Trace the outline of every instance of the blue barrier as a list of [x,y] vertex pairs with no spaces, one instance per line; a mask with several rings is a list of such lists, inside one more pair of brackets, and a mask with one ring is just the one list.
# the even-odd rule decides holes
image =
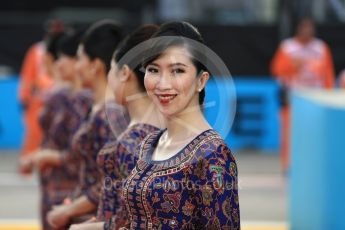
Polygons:
[[341,106],[334,106],[329,102],[345,98],[345,93],[330,92],[328,91],[315,94],[305,93],[293,93],[292,103],[291,158],[290,199],[289,203],[290,223],[290,230],[309,229],[317,230],[334,229],[345,229],[344,213],[345,205],[345,184],[344,182],[345,170],[344,164],[345,160],[344,148],[345,149],[344,135],[345,125],[345,103]]
[[18,80],[17,76],[12,76],[0,80],[0,104],[1,108],[0,119],[0,149],[19,149],[21,145],[22,136],[24,131],[23,123],[22,122],[21,111],[17,96]]
[[[235,88],[230,80],[221,78],[216,80],[211,79],[206,88],[206,103],[205,114],[207,119],[210,123],[223,137],[231,148],[235,150],[241,148],[250,147],[267,150],[277,150],[279,145],[279,134],[278,109],[277,92],[278,88],[275,82],[265,77],[266,79],[235,79]],[[2,106],[0,117],[0,149],[9,148],[19,149],[23,134],[24,131],[19,103],[17,97],[18,78],[14,77],[0,80],[0,101]],[[234,111],[236,114],[234,118]]]
[[[216,107],[206,107],[205,112],[206,118],[223,137],[232,149],[251,148],[266,150],[270,152],[277,152],[280,142],[279,133],[279,113],[278,84],[273,80],[266,77],[262,79],[239,78],[234,80],[235,89],[231,87],[231,82],[219,82],[213,79],[209,81],[206,90],[206,105],[215,102]],[[236,98],[231,93],[227,93],[227,91],[236,89]],[[228,126],[231,126],[231,132],[224,132],[224,130],[228,130]],[[215,123],[215,119],[219,119],[223,123]],[[232,123],[232,117],[234,112],[236,113]]]
[[236,107],[236,92],[232,80],[230,79],[227,80],[223,78],[211,78],[207,84],[206,89],[206,93],[204,111],[206,118],[212,127],[225,139],[227,138],[232,127],[233,120]]

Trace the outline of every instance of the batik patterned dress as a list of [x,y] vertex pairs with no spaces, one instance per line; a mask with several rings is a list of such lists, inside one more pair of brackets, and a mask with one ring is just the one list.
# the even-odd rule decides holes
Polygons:
[[69,151],[62,152],[61,157],[62,164],[66,165],[67,167],[72,168],[79,173],[79,158],[77,154],[72,150],[72,141],[74,136],[83,123],[85,123],[90,116],[94,100],[93,99],[93,95],[90,90],[84,89],[73,94],[70,101],[73,107],[65,111],[64,115],[60,117],[61,126],[57,126],[54,131],[57,133],[61,133],[60,130],[67,130],[68,135],[59,135],[59,137],[62,141],[59,142],[64,142],[63,139],[68,139],[69,143]]
[[[61,155],[62,159],[71,155],[71,139],[75,131],[82,121],[84,116],[81,116],[80,107],[83,107],[84,109],[91,108],[92,102],[91,97],[83,97],[83,105],[79,104],[79,101],[75,101],[76,98],[79,98],[79,94],[75,95],[71,88],[63,87],[51,93],[47,99],[43,110],[41,114],[40,122],[44,131],[44,137],[42,145],[43,149],[57,150]],[[57,205],[62,203],[64,199],[72,193],[76,186],[78,181],[78,168],[76,163],[71,161],[62,163],[61,166],[47,167],[40,172],[41,192],[41,202],[42,220],[44,229],[51,229],[46,221],[46,215],[53,205]]]
[[76,93],[73,93],[61,103],[62,111],[54,116],[54,121],[53,121],[49,131],[50,140],[48,144],[48,148],[56,150],[59,150],[60,156],[62,162],[59,167],[55,167],[51,170],[53,171],[49,178],[52,194],[59,192],[54,201],[54,204],[61,204],[61,201],[72,194],[79,181],[79,163],[75,155],[72,150],[72,138],[82,123],[87,117],[92,108],[93,102],[92,94],[88,90],[83,90]]
[[[128,128],[122,134],[117,141],[107,144],[100,152],[98,156],[98,164],[103,172],[103,184],[100,202],[98,207],[97,220],[106,222],[105,229],[113,229],[116,225],[120,225],[125,219],[123,213],[125,211],[123,201],[121,199],[122,186],[124,181],[133,169],[138,159],[138,147],[141,141],[149,134],[160,130],[156,127],[148,124],[142,124],[135,124]],[[118,218],[112,218],[116,216]]]
[[71,94],[68,100],[64,100],[61,106],[64,108],[63,113],[56,115],[52,126],[50,130],[50,135],[53,137],[51,147],[55,148],[66,149],[66,146],[71,147],[71,139],[82,123],[86,119],[88,115],[91,111],[93,103],[93,98],[91,92],[87,90],[83,90],[76,93]]
[[65,87],[60,87],[55,89],[50,93],[46,94],[44,97],[44,102],[41,110],[39,116],[39,123],[43,133],[43,137],[42,142],[40,147],[45,148],[49,147],[49,141],[50,141],[52,137],[50,134],[50,129],[52,125],[57,114],[60,114],[64,112],[64,105],[66,101],[68,101],[70,96],[72,92],[71,88]]
[[[97,157],[99,152],[105,144],[111,140],[116,140],[120,134],[124,131],[128,124],[128,114],[122,107],[113,102],[106,102],[98,109],[93,111],[88,119],[78,130],[73,138],[73,153],[78,155],[80,167],[79,172],[79,183],[74,193],[74,199],[84,195],[88,198],[88,200],[98,206],[98,205],[102,183],[102,176],[101,171],[98,167],[97,162]],[[96,210],[94,211],[92,215],[96,215]]]
[[239,202],[237,182],[237,165],[231,152],[222,139],[214,130],[211,129],[203,132],[178,153],[169,159],[161,161],[152,161],[152,155],[162,133],[160,132],[150,135],[142,142],[140,149],[140,158],[127,180],[123,191],[123,195],[129,215],[127,227],[129,229],[240,229],[240,221]]

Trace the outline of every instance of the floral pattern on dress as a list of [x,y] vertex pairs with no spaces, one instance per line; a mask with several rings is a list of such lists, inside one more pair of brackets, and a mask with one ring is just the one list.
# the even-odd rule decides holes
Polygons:
[[168,160],[158,161],[152,161],[152,155],[162,132],[158,132],[148,136],[140,146],[140,158],[135,167],[127,179],[123,191],[123,196],[129,216],[126,227],[130,229],[231,229],[235,230],[240,229],[240,220],[237,171],[236,161],[231,152],[222,139],[214,130],[210,129],[201,133],[184,148]]
[[[100,202],[99,205],[97,218],[98,220],[107,222],[105,225],[105,229],[112,229],[114,225],[119,225],[122,221],[120,215],[124,220],[123,211],[126,211],[121,205],[123,206],[123,202],[118,194],[121,194],[123,182],[133,169],[138,159],[138,152],[137,150],[140,143],[147,135],[160,129],[148,124],[142,124],[135,124],[128,128],[122,134],[117,141],[108,144],[103,148],[98,156],[98,161],[99,167],[103,169],[103,184]],[[116,218],[112,217],[116,216]]]
[[84,195],[93,203],[97,206],[99,201],[102,184],[102,174],[97,164],[97,157],[99,152],[106,143],[112,140],[116,140],[119,136],[116,136],[124,131],[128,124],[128,115],[122,106],[117,105],[115,102],[106,102],[97,110],[90,114],[88,119],[82,124],[74,136],[72,147],[74,154],[76,154],[79,160],[80,167],[79,174],[79,184],[74,193],[74,198]]
[[[42,127],[44,131],[44,137],[42,145],[43,149],[57,150],[61,154],[61,158],[71,155],[71,139],[76,129],[80,124],[82,120],[81,116],[77,116],[79,113],[78,109],[74,103],[74,99],[78,96],[73,93],[71,88],[64,87],[54,91],[47,97],[40,119]],[[46,215],[53,205],[61,204],[66,197],[70,195],[78,184],[78,173],[79,171],[76,162],[70,161],[66,161],[59,166],[49,167],[45,168],[40,174],[41,190],[41,203],[42,217],[44,229],[50,229],[46,221]],[[91,108],[92,102],[92,97],[87,97],[83,106]]]

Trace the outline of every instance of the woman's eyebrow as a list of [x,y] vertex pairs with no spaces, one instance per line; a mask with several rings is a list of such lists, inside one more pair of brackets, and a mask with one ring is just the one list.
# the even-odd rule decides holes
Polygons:
[[149,63],[148,66],[151,65],[159,67],[159,65],[157,63],[153,62],[151,63]]
[[188,67],[188,66],[182,63],[173,63],[169,64],[170,68],[172,66],[181,66]]
[[[168,67],[181,66],[188,67],[188,66],[182,63],[178,62],[174,63],[170,63],[168,66]],[[160,65],[154,62],[151,63],[147,65],[149,66],[150,65],[160,67]]]

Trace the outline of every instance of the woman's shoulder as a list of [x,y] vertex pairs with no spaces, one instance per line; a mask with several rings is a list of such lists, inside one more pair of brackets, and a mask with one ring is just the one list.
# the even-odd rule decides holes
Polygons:
[[152,132],[148,133],[147,134],[140,143],[139,146],[139,157],[141,158],[148,152],[152,149],[154,149],[156,146],[160,137],[164,131],[165,130],[156,129],[158,130],[152,130]]
[[100,108],[96,114],[97,118],[103,119],[109,121],[110,124],[114,126],[114,128],[118,128],[124,131],[124,129],[128,126],[129,120],[129,116],[127,110],[122,106],[112,101],[107,101],[102,105],[101,110]]
[[109,122],[114,122],[119,120],[120,119],[127,119],[127,113],[125,109],[121,106],[115,103],[116,102],[109,102],[111,101],[96,105],[93,105],[92,111],[92,115],[93,119],[97,120],[101,120]]
[[53,102],[55,103],[60,100],[65,96],[65,92],[60,88],[56,88],[58,87],[54,88],[49,92],[45,95],[45,99],[46,103],[53,103]]
[[108,160],[113,158],[114,151],[116,150],[117,141],[115,140],[113,140],[108,142],[102,147],[97,156],[97,163],[100,167],[101,166],[105,165],[105,162]]
[[200,159],[215,162],[222,163],[231,162],[235,162],[235,159],[232,153],[232,152],[224,140],[215,130],[212,129],[205,132],[198,136],[196,140],[197,142],[195,146],[194,147],[194,152],[193,157],[195,162],[199,161]]
[[92,106],[92,105],[94,101],[93,93],[89,90],[81,90],[76,92],[71,95],[71,101],[77,106],[86,104]]
[[104,155],[109,154],[113,152],[114,152],[115,149],[117,144],[118,144],[117,140],[109,140],[101,149],[99,152],[99,155]]
[[118,139],[122,142],[122,141],[126,142],[126,140],[140,140],[140,142],[147,136],[155,132],[155,131],[159,131],[160,129],[154,126],[148,124],[138,123],[137,124],[131,125],[128,126],[122,133],[119,137]]
[[128,135],[133,136],[139,136],[140,138],[144,138],[149,135],[151,134],[158,133],[162,130],[159,128],[150,124],[142,123],[138,123],[128,128],[129,130],[129,131]]
[[217,134],[214,137],[204,141],[196,150],[196,152],[193,157],[190,161],[189,168],[191,177],[189,178],[192,180],[202,180],[211,182],[216,190],[219,190],[227,187],[228,186],[234,186],[234,180],[236,183],[236,179],[238,172],[236,160],[232,153],[230,149],[222,138],[215,131],[213,132]]

